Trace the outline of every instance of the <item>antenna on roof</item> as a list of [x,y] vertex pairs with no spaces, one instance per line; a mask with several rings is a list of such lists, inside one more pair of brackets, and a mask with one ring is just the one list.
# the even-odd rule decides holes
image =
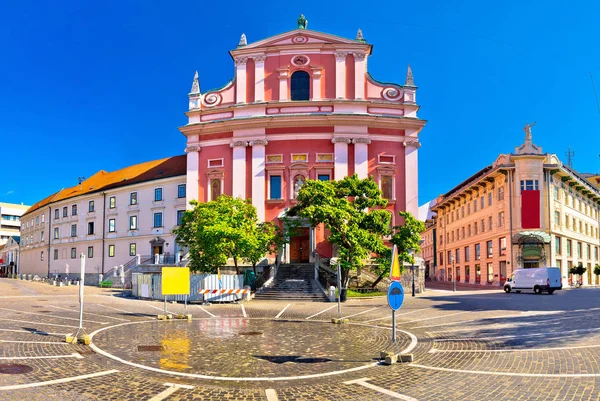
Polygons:
[[568,148],[568,151],[564,153],[567,157],[567,163],[570,169],[571,167],[572,169],[572,162],[575,155],[575,152],[570,149],[570,145]]
[[82,177],[78,177],[78,183],[81,185],[83,181],[85,181],[86,178],[83,176]]

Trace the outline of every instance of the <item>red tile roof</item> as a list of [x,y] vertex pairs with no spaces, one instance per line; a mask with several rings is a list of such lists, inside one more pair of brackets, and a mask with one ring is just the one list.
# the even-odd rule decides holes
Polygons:
[[186,154],[147,162],[127,167],[113,172],[108,172],[101,170],[85,180],[81,184],[68,188],[64,188],[31,206],[24,215],[28,214],[43,207],[55,202],[83,195],[155,180],[178,176],[186,174]]

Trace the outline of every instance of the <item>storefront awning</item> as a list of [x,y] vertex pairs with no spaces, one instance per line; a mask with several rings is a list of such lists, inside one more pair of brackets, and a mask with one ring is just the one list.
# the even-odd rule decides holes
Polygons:
[[516,234],[512,236],[512,244],[538,243],[550,243],[552,237],[548,233],[541,231],[523,231]]

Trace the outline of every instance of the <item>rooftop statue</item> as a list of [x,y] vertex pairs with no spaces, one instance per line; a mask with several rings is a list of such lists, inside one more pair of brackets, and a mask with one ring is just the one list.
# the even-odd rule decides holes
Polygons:
[[298,25],[298,29],[307,29],[308,21],[302,13],[300,16],[300,17],[297,22]]
[[535,127],[536,122],[535,122],[532,124],[526,123],[526,126],[522,129],[524,129],[526,135],[525,139],[531,141],[532,139],[531,129],[534,125]]

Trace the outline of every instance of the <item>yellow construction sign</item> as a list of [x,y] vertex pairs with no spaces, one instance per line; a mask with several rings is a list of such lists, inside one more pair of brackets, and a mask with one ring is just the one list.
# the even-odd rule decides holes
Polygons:
[[390,277],[389,277],[391,281],[400,281],[401,279],[401,266],[399,260],[397,247],[395,244],[393,247],[392,254],[392,258],[390,270]]
[[162,295],[189,295],[190,287],[190,275],[189,268],[185,267],[162,267]]

